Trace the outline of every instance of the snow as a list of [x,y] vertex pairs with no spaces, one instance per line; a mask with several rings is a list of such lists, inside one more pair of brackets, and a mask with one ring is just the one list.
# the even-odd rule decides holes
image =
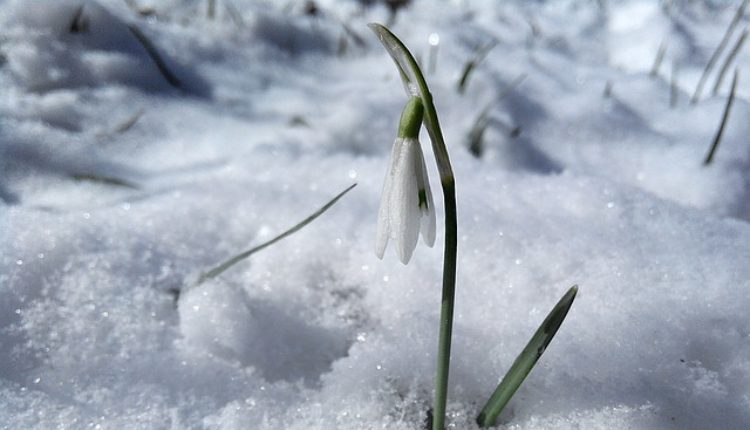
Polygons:
[[[118,0],[13,1],[0,2],[0,403],[1,428],[212,429],[419,429],[432,402],[442,257],[442,201],[426,132],[421,137],[438,211],[436,247],[418,246],[408,267],[389,251],[382,262],[373,253],[380,192],[405,95],[394,65],[365,24],[391,19],[383,4],[364,6],[353,0],[320,0],[316,17],[304,15],[305,2],[218,1],[216,18],[206,18],[206,1],[138,1],[142,14]],[[697,104],[689,103],[698,78],[738,7],[728,2],[583,1],[521,2],[416,0],[397,14],[391,28],[425,63],[436,39],[436,71],[427,74],[456,174],[459,239],[457,299],[448,422],[451,428],[475,429],[474,417],[547,312],[573,283],[581,290],[556,338],[499,419],[504,429],[741,429],[750,427],[750,247],[750,153],[747,144],[750,91],[744,80],[750,52],[742,49],[736,59],[740,74],[737,96],[714,163],[701,166],[723,113],[730,79],[715,96],[710,91],[726,50]],[[208,282],[195,286],[196,276],[220,262],[291,227],[355,181],[359,185],[314,223]],[[472,73],[463,96],[455,88],[466,61],[492,40],[498,43]],[[484,134],[479,158],[468,150],[468,134],[487,105],[492,122]],[[168,80],[136,33],[149,39],[174,80]],[[648,75],[661,42],[666,41],[666,57],[656,77]],[[676,107],[669,107],[673,63],[679,66]],[[748,22],[744,17],[729,46]]]

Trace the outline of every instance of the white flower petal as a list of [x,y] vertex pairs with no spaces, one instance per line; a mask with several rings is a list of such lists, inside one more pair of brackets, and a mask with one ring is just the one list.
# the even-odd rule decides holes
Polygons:
[[392,149],[391,160],[382,191],[378,219],[375,250],[378,257],[382,258],[389,240],[394,238],[397,252],[402,263],[407,264],[414,252],[421,232],[423,239],[428,246],[433,246],[435,239],[435,211],[422,150],[419,141],[415,138],[397,138]]
[[433,247],[436,239],[436,214],[434,210],[430,210],[427,214],[423,214],[422,218],[421,231],[424,243],[429,247]]
[[395,164],[390,202],[390,217],[391,236],[397,240],[397,250],[402,263],[407,264],[411,257],[416,246],[419,235],[420,225],[420,215],[417,182],[417,175],[414,168],[420,147],[418,140],[405,138],[397,140],[396,144],[401,148],[398,155],[398,160]]
[[424,197],[426,201],[426,207],[420,207],[420,213],[421,225],[420,229],[424,243],[430,247],[434,246],[436,233],[436,213],[433,199],[429,183],[428,174],[421,147],[419,147],[417,165],[416,170],[418,179],[417,184],[419,190],[424,190]]
[[391,156],[390,165],[387,172],[381,194],[381,198],[377,226],[375,251],[378,258],[382,259],[390,236],[390,207],[393,179],[393,174],[400,150],[399,145],[394,144]]

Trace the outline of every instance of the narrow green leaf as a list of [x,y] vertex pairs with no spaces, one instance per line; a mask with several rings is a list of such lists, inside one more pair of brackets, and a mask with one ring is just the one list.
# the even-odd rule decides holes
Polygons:
[[209,279],[215,278],[234,265],[247,258],[256,252],[261,250],[298,231],[324,213],[338,201],[342,197],[358,184],[355,183],[344,190],[319,209],[299,223],[279,235],[268,241],[238,254],[204,273],[200,275],[195,285],[199,285]]
[[467,85],[469,77],[474,70],[484,59],[491,50],[497,45],[497,41],[493,41],[482,48],[478,50],[474,57],[465,64],[463,72],[458,82],[457,87],[459,94],[464,94]]
[[726,30],[724,35],[719,44],[712,54],[699,79],[693,95],[690,102],[694,104],[700,99],[705,82],[716,63],[726,47],[737,25],[744,15],[748,0],[743,0]]
[[725,127],[734,101],[738,78],[738,70],[735,69],[730,91],[723,113],[719,128],[708,153],[703,163],[704,167],[711,164],[724,132]]
[[208,0],[207,3],[207,11],[206,11],[208,19],[212,20],[215,18],[216,12],[216,0]]
[[442,183],[453,182],[454,176],[442,132],[429,88],[416,60],[402,41],[383,25],[371,22],[368,26],[378,37],[397,67],[406,92],[409,97],[421,97],[424,107],[424,123],[431,140],[433,150],[435,154]]
[[490,103],[480,114],[477,118],[468,135],[468,147],[470,152],[477,158],[481,157],[484,151],[483,138],[485,132],[489,124],[489,114],[492,106]]
[[376,33],[387,52],[394,62],[401,78],[406,92],[408,96],[421,96],[414,80],[414,74],[406,72],[410,69],[407,55],[408,50],[403,43],[384,26],[375,23],[371,23],[367,26]]
[[101,175],[93,173],[88,173],[83,172],[79,173],[73,173],[69,174],[70,178],[71,178],[77,181],[85,181],[97,183],[105,185],[117,186],[126,188],[135,189],[139,189],[138,185],[123,179],[118,178],[110,176]]
[[136,112],[129,118],[114,129],[115,133],[123,133],[127,131],[133,127],[143,115],[145,110],[140,109]]
[[133,24],[128,24],[128,28],[136,39],[141,45],[152,60],[157,68],[168,83],[173,87],[177,89],[183,90],[183,84],[179,79],[169,68],[152,41],[138,27]]
[[730,66],[741,49],[748,35],[748,29],[746,28],[741,34],[736,43],[725,59],[723,64],[718,73],[712,92],[713,96],[717,95],[720,88],[724,79],[724,77]]
[[659,76],[658,75],[659,70],[665,56],[666,51],[667,47],[667,43],[666,39],[663,39],[659,46],[655,59],[650,72],[650,76],[653,77]]
[[521,353],[516,359],[478,416],[477,421],[480,427],[489,427],[494,425],[498,416],[517,390],[541,356],[555,335],[566,316],[578,291],[578,287],[574,284],[560,300],[545,319]]
[[[492,108],[525,80],[527,74],[523,73],[518,76],[499,92],[497,96],[485,106],[475,121],[468,135],[468,143],[469,151],[476,157],[480,157],[483,152],[483,135],[490,122],[490,113]],[[515,133],[512,130],[511,137]]]

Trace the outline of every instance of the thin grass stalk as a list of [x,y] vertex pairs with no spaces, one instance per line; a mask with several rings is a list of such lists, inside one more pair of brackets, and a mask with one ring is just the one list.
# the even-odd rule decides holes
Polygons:
[[725,75],[734,59],[741,49],[744,42],[747,37],[748,33],[747,27],[743,31],[733,48],[728,55],[724,62],[715,82],[712,92],[713,96],[717,94],[720,88],[723,81]]
[[[468,143],[469,151],[477,158],[481,156],[483,151],[483,135],[487,127],[490,123],[489,115],[493,106],[501,100],[524,81],[527,75],[525,73],[521,73],[503,89],[499,92],[495,99],[488,103],[478,116],[468,135]],[[510,130],[511,137],[516,137],[519,127],[515,127]]]
[[433,430],[443,430],[444,428],[450,361],[451,339],[455,301],[455,288],[457,257],[457,218],[454,175],[432,97],[423,75],[415,59],[403,43],[389,30],[381,24],[372,23],[368,25],[377,35],[396,65],[405,87],[408,96],[422,97],[424,109],[424,120],[431,142],[441,180],[445,209],[445,240],[443,270],[443,277],[439,331],[435,397],[433,405]]
[[156,47],[153,43],[139,28],[132,24],[127,26],[128,28],[145,50],[167,82],[173,87],[182,90],[183,86],[181,81],[177,77],[169,68],[159,53]]
[[349,48],[349,39],[351,39],[358,48],[362,49],[366,48],[367,45],[364,39],[358,34],[345,22],[341,20],[338,20],[343,30],[343,34],[339,37],[339,43],[337,51],[337,56],[342,56],[346,54]]
[[671,71],[670,86],[670,108],[675,108],[677,104],[679,94],[677,81],[679,72],[679,63],[675,60],[672,65]]
[[727,123],[730,111],[733,104],[738,78],[738,71],[735,67],[730,93],[727,100],[719,128],[706,157],[703,163],[704,166],[708,166],[713,160],[714,155],[722,138],[726,123]]
[[460,95],[464,93],[470,76],[475,69],[484,59],[488,54],[498,43],[493,41],[483,48],[478,51],[475,55],[470,61],[465,64],[464,70],[459,81],[457,85],[457,89]]
[[481,157],[484,151],[483,136],[489,124],[489,105],[488,108],[481,112],[475,121],[468,135],[468,148],[471,154],[477,158]]
[[483,135],[490,122],[489,119],[490,111],[495,103],[494,99],[492,102],[488,103],[484,109],[480,113],[474,123],[468,135],[469,150],[475,157],[479,158],[483,152]]
[[521,127],[508,124],[497,118],[490,118],[489,115],[483,112],[477,119],[474,124],[468,135],[468,150],[475,158],[481,158],[484,152],[484,134],[488,127],[492,126],[496,126],[505,131],[510,138],[515,138],[519,136],[521,132]]
[[69,33],[80,33],[84,31],[87,27],[85,18],[83,14],[84,10],[85,3],[79,6],[76,10],[70,24],[69,29]]
[[345,55],[348,49],[348,44],[347,39],[345,34],[343,34],[339,37],[339,41],[337,51],[337,56],[341,57]]
[[672,17],[673,7],[674,9],[674,1],[672,0],[667,0],[663,2],[662,7],[663,13],[668,17]]
[[529,14],[524,17],[526,21],[530,28],[532,39],[534,39],[538,38],[541,34],[542,33],[541,28],[535,18],[532,14]]
[[351,38],[359,48],[365,48],[367,45],[366,41],[344,21],[339,21],[347,36]]
[[521,84],[527,77],[527,73],[521,73],[515,78],[505,87],[498,93],[493,103],[497,103],[509,94],[513,90]]
[[713,68],[726,47],[736,27],[743,15],[748,2],[748,0],[743,0],[728,27],[722,39],[710,58],[700,77],[693,95],[691,99],[691,103],[694,104],[699,100],[702,94],[703,88],[708,77]]
[[268,241],[254,247],[234,256],[213,268],[201,274],[195,284],[196,286],[201,284],[207,280],[217,277],[228,269],[257,252],[281,240],[298,231],[324,213],[349,191],[357,185],[356,183],[348,187],[337,195],[322,207],[294,226]]
[[519,136],[522,130],[521,126],[517,125],[513,125],[509,124],[498,118],[490,118],[488,121],[488,126],[495,126],[499,128],[506,133],[509,138],[515,138]]
[[238,27],[245,27],[245,22],[239,10],[229,1],[225,1],[224,6],[228,14]]
[[145,111],[143,109],[139,109],[129,118],[116,127],[114,130],[115,133],[123,133],[127,131],[133,127],[143,115]]
[[650,77],[654,77],[658,76],[658,73],[666,53],[667,45],[666,39],[661,41],[653,64],[650,73]]
[[93,173],[72,173],[68,176],[75,181],[84,181],[102,184],[104,185],[117,186],[136,190],[140,188],[137,184],[116,177],[101,175]]
[[207,8],[206,12],[208,20],[212,20],[215,18],[216,6],[216,0],[207,0]]

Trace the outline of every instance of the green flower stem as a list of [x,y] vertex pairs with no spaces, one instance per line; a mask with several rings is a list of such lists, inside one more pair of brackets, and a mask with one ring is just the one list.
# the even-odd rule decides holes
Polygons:
[[433,412],[433,430],[443,430],[447,397],[453,319],[455,300],[455,287],[457,252],[457,234],[455,188],[451,177],[450,183],[442,182],[446,210],[445,241],[443,276],[443,288],[442,293],[436,381],[436,388]]
[[445,209],[445,241],[443,271],[443,280],[439,334],[435,396],[433,408],[433,430],[444,430],[449,372],[451,342],[455,297],[456,264],[457,258],[457,218],[454,176],[432,97],[423,75],[414,57],[400,40],[383,25],[372,23],[368,26],[375,32],[395,63],[402,79],[407,93],[410,97],[420,97],[424,108],[424,120],[431,142],[441,180]]

